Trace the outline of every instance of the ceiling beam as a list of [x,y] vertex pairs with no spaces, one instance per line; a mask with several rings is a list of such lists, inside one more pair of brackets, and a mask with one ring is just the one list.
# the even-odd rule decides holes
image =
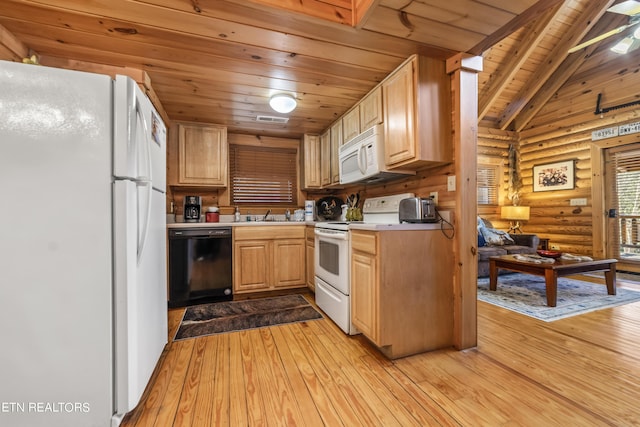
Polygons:
[[584,11],[572,26],[572,30],[566,34],[549,54],[541,64],[545,64],[538,69],[533,77],[523,86],[518,94],[514,98],[498,122],[498,127],[504,130],[508,129],[517,116],[523,109],[528,102],[534,97],[536,93],[559,67],[569,54],[568,50],[584,37],[591,28],[613,3],[616,0],[594,0],[587,3]]
[[7,30],[4,26],[0,25],[0,52],[2,52],[2,58],[12,58],[16,60],[21,60],[28,57],[32,54],[27,46],[15,37],[12,33]]
[[362,28],[375,9],[379,4],[381,0],[352,0],[353,8],[352,13],[353,19],[352,26],[359,29]]
[[527,28],[525,38],[517,45],[517,49],[508,62],[498,68],[497,72],[492,75],[488,85],[483,90],[479,100],[478,121],[482,120],[490,110],[493,104],[509,85],[516,74],[527,60],[543,38],[546,37],[557,15],[559,15],[571,0],[565,0],[561,8],[559,4],[549,9],[539,16],[536,21],[532,23],[532,28]]
[[[597,43],[586,48],[582,51],[571,54],[544,84],[536,94],[525,106],[521,112],[514,121],[514,130],[519,132],[523,130],[536,115],[554,95],[574,74],[591,55],[599,48],[601,44]],[[612,27],[620,25],[620,19],[627,19],[615,14],[607,14],[597,21],[597,22],[589,32],[586,38],[590,38],[607,31]]]
[[505,25],[484,39],[469,50],[467,52],[473,55],[480,55],[485,51],[502,40],[528,24],[530,22],[536,20],[541,16],[545,14],[548,9],[555,7],[565,0],[540,0],[525,11],[514,18]]
[[289,0],[248,0],[252,2],[266,5],[270,7],[278,8],[319,18],[329,21],[345,25],[351,25],[354,20],[351,1],[349,0],[341,0],[332,4],[324,1],[314,0],[297,1]]

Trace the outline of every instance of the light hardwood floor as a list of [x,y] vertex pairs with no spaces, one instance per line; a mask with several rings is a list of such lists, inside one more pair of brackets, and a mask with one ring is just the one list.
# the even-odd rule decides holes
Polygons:
[[[490,426],[507,425],[530,426],[623,426],[640,425],[640,302],[546,323],[478,301],[478,347],[464,351],[442,350],[391,361],[387,360],[361,336],[348,337],[327,319],[186,340],[169,343],[141,403],[125,420],[123,426],[407,426]],[[171,310],[169,316],[171,337],[180,322],[183,310]]]

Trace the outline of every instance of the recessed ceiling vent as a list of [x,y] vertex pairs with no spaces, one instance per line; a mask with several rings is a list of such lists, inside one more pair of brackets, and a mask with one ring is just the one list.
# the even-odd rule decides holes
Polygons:
[[257,122],[268,123],[287,123],[289,119],[289,118],[285,117],[267,116],[259,115],[255,118]]

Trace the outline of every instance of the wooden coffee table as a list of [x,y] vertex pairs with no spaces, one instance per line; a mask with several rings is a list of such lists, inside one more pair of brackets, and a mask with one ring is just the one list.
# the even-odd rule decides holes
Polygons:
[[558,277],[588,272],[604,271],[608,295],[616,295],[616,259],[599,259],[591,261],[573,261],[558,259],[553,263],[536,263],[517,260],[514,255],[490,256],[490,290],[494,291],[497,289],[498,269],[504,269],[541,276],[545,277],[547,305],[551,307],[555,307],[557,302],[557,281]]

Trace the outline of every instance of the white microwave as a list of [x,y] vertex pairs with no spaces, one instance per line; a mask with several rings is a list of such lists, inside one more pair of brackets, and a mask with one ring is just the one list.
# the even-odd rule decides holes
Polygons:
[[388,170],[385,165],[384,144],[384,128],[382,124],[378,124],[364,131],[341,146],[339,150],[339,164],[340,184],[346,184],[360,182],[375,183],[414,174],[416,172],[403,170]]

